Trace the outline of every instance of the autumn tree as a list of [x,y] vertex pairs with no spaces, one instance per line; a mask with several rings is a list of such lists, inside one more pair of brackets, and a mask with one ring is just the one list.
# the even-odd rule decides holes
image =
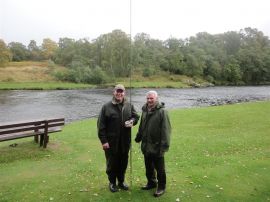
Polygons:
[[44,59],[53,59],[53,55],[54,56],[56,51],[58,47],[57,43],[52,40],[48,38],[44,38],[46,39],[43,39],[43,42],[41,47],[42,55]]

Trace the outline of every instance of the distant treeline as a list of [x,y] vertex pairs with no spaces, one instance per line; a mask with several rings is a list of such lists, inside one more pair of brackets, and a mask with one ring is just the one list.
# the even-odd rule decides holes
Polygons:
[[134,71],[139,70],[143,76],[150,76],[161,70],[176,74],[185,75],[193,77],[201,77],[215,84],[270,84],[270,43],[269,38],[255,28],[245,28],[238,32],[234,31],[214,35],[204,32],[199,33],[189,38],[185,39],[170,38],[164,41],[151,38],[148,34],[140,33],[135,36],[130,44],[131,36],[120,30],[115,30],[110,33],[101,35],[94,40],[90,41],[86,39],[75,40],[70,38],[60,38],[58,43],[48,38],[44,39],[42,45],[38,46],[34,40],[33,40],[26,46],[18,42],[12,42],[7,44],[0,38],[0,65],[4,66],[10,61],[17,61],[32,60],[36,61],[45,60],[50,60],[52,64],[58,64],[67,67],[65,72],[56,72],[55,76],[61,80],[89,83],[103,83],[107,81],[111,78],[120,77],[128,77],[131,69]]

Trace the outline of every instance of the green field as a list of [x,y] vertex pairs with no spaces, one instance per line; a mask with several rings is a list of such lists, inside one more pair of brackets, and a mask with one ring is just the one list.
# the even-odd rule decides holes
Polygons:
[[[52,134],[47,149],[40,148],[33,142],[32,138],[4,142],[0,142],[0,201],[31,201],[138,201],[177,201],[225,201],[270,201],[270,102],[254,102],[249,103],[212,107],[174,110],[170,112],[172,128],[171,148],[166,155],[167,183],[167,189],[165,195],[157,199],[152,196],[154,190],[143,191],[139,188],[146,183],[143,158],[138,145],[133,141],[132,164],[133,171],[132,178],[132,191],[113,193],[109,193],[107,178],[105,172],[105,158],[96,133],[96,119],[85,120],[65,125],[63,132]],[[18,143],[18,147],[8,147],[14,142]],[[127,175],[127,183],[130,183],[130,171]],[[133,139],[137,130],[137,126],[133,130]]]

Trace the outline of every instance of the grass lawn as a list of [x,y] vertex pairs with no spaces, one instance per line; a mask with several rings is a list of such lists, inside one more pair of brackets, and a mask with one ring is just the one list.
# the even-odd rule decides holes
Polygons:
[[[170,114],[173,131],[170,151],[165,155],[167,172],[167,189],[165,195],[157,199],[152,196],[154,190],[146,191],[141,191],[140,187],[146,183],[143,158],[138,144],[133,141],[132,166],[133,170],[131,191],[121,191],[117,193],[109,193],[107,178],[105,171],[105,158],[96,133],[96,119],[85,120],[66,125],[61,133],[52,134],[47,149],[40,148],[33,142],[32,138],[4,142],[0,142],[0,201],[108,201],[176,201],[178,198],[183,201],[270,201],[270,102],[254,102],[249,103],[212,107],[172,110]],[[130,185],[130,172],[127,171],[127,181]],[[18,143],[18,147],[8,147],[14,142]],[[133,140],[137,130],[136,126],[133,131]]]

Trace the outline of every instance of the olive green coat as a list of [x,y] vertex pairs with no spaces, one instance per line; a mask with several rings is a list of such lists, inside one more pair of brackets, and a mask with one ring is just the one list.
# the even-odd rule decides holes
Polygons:
[[98,136],[102,144],[109,142],[110,148],[107,152],[117,153],[119,148],[121,148],[122,152],[126,153],[130,150],[131,136],[131,129],[124,126],[127,120],[133,119],[133,125],[136,125],[139,119],[139,116],[136,111],[133,105],[125,100],[122,104],[118,104],[113,100],[103,105],[98,118],[97,124]]
[[155,107],[150,111],[148,111],[146,103],[142,108],[142,112],[141,119],[138,132],[136,136],[135,141],[138,142],[142,141],[141,145],[141,149],[144,155],[146,155],[163,156],[166,151],[168,151],[170,144],[170,140],[171,126],[167,110],[164,109],[164,103],[157,103]]

